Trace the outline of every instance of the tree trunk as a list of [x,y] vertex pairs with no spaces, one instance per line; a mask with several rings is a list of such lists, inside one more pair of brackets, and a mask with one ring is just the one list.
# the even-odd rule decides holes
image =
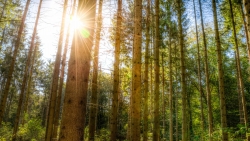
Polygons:
[[0,54],[2,51],[2,46],[4,41],[5,35],[6,30],[7,26],[5,26],[2,32],[2,34],[0,44]]
[[[178,89],[176,85],[175,92],[175,110],[176,114],[175,112],[176,116],[175,114],[176,120],[175,118],[176,122],[176,126],[175,124],[176,128],[176,134],[175,132],[176,137],[176,141],[180,140],[179,139],[179,135],[178,124],[178,93],[177,89]],[[177,52],[176,43],[174,43],[175,55],[175,80],[176,84],[178,81],[178,77],[177,68],[178,68],[177,63]]]
[[131,106],[131,141],[139,141],[140,139],[140,131],[141,105],[141,60],[141,56],[142,30],[142,23],[141,25],[142,17],[142,0],[135,0],[134,7],[135,11],[134,20],[134,32],[133,49],[132,68],[132,81]]
[[100,37],[102,25],[102,10],[103,0],[100,0],[99,2],[98,15],[97,26],[96,30],[95,45],[94,53],[93,70],[92,87],[91,103],[90,108],[89,128],[89,141],[93,141],[95,140],[94,138],[96,126],[96,121],[98,105],[98,84],[97,80],[98,76],[98,67],[99,51]]
[[[171,34],[171,24],[169,27],[169,112],[170,110],[169,117],[169,141],[173,141],[174,140],[173,137],[174,134],[173,129],[173,87],[172,72],[172,54],[171,39],[172,39]],[[171,22],[170,20],[169,22]]]
[[90,67],[91,53],[93,42],[94,28],[95,22],[96,0],[87,0],[83,1],[79,0],[78,7],[78,15],[81,20],[87,25],[79,29],[81,32],[75,30],[71,51],[70,58],[68,64],[68,75],[66,85],[64,105],[63,109],[61,127],[59,139],[61,141],[83,141],[86,109],[87,103],[87,96],[89,76]]
[[17,38],[15,42],[15,46],[13,55],[11,61],[7,77],[7,79],[4,90],[3,95],[1,99],[0,112],[0,127],[3,119],[3,118],[5,110],[5,109],[7,98],[9,91],[10,86],[12,78],[12,75],[14,71],[14,66],[16,61],[17,53],[18,55],[18,50],[20,45],[22,33],[23,33],[24,25],[26,18],[26,17],[30,3],[30,0],[27,0],[25,8],[22,19],[18,32],[18,34]]
[[38,22],[40,14],[41,7],[42,3],[42,0],[40,0],[40,1],[37,14],[36,20],[33,32],[30,46],[28,54],[27,59],[25,66],[25,70],[21,87],[21,92],[20,92],[18,104],[17,109],[13,132],[12,139],[14,141],[16,140],[16,136],[18,129],[19,122],[21,113],[21,110],[23,103],[25,95],[24,95],[27,82],[27,78],[29,78],[29,69],[32,64],[31,63],[31,59],[34,48],[36,34]]
[[[153,83],[154,79],[153,74],[153,66],[154,68],[153,63],[153,57],[152,59],[153,53],[153,41],[155,40],[152,40],[151,44],[151,48],[150,55],[151,56],[150,61],[150,87],[151,85],[150,94],[150,115],[154,115],[153,114],[154,108],[154,97],[153,99],[154,93],[154,88]],[[153,129],[153,116],[151,116],[150,121],[150,125],[152,133],[154,131],[152,131]],[[154,39],[153,34],[153,29],[151,29],[152,36],[151,39],[153,39]]]
[[[204,48],[205,70],[206,86],[207,97],[208,113],[208,117],[209,133],[209,140],[212,141],[213,125],[213,116],[212,112],[211,97],[210,87],[209,76],[208,58],[207,51],[207,43],[204,27],[203,18],[203,14],[202,9],[201,0],[199,0],[199,6],[201,22],[202,30],[203,42]],[[204,124],[203,127],[204,129]],[[202,90],[201,88],[200,90]],[[202,99],[202,96],[201,97]]]
[[115,47],[115,55],[114,70],[114,74],[113,93],[112,104],[112,108],[111,110],[112,112],[110,124],[111,128],[111,141],[116,141],[117,131],[117,126],[118,108],[118,104],[119,86],[119,77],[120,55],[120,37],[121,31],[122,13],[122,0],[118,0],[117,18],[116,32]]
[[[129,102],[128,109],[128,126],[127,131],[126,140],[131,140],[131,102]],[[130,100],[128,101],[131,101],[131,97]]]
[[240,97],[242,97],[240,89],[239,76],[238,67],[237,69],[238,65],[236,59],[237,61],[237,57],[235,52],[234,52],[236,65],[235,68],[236,68],[236,72],[237,86],[238,97],[239,105],[239,110],[240,120],[240,124],[244,125],[245,124],[244,121],[244,115],[243,111],[242,98]]
[[246,36],[247,48],[248,60],[250,63],[250,47],[249,34],[247,28],[248,30],[247,26],[244,15],[244,10],[242,9],[244,9],[241,3],[240,4],[240,9],[241,13],[244,26],[245,36]]
[[[52,138],[53,140],[57,140],[58,129],[59,125],[60,114],[60,110],[62,98],[62,94],[64,81],[65,68],[66,64],[66,57],[69,45],[70,32],[72,27],[72,26],[70,23],[67,28],[67,31],[65,44],[62,58],[61,65],[60,77],[59,81],[58,94],[57,94],[55,110],[54,122]],[[74,0],[73,5],[71,16],[75,16],[75,10],[74,8],[76,4],[76,0]]]
[[187,119],[188,116],[187,111],[187,102],[186,85],[185,67],[185,61],[184,46],[184,42],[182,24],[182,15],[183,13],[181,9],[182,1],[183,0],[178,0],[177,5],[178,24],[179,36],[180,55],[181,73],[181,86],[182,104],[182,141],[187,141],[188,139],[187,124],[188,126]]
[[212,0],[213,13],[214,23],[215,37],[217,53],[217,59],[218,71],[219,79],[218,77],[219,85],[220,103],[221,119],[222,137],[222,141],[228,141],[228,134],[225,130],[225,128],[227,128],[226,110],[225,98],[224,89],[224,78],[222,62],[222,55],[219,31],[218,24],[217,15],[216,4],[215,0]]
[[58,88],[58,84],[60,67],[61,59],[62,49],[64,34],[65,20],[67,11],[68,1],[69,0],[64,0],[63,14],[62,17],[60,33],[58,44],[57,52],[55,62],[53,76],[52,80],[50,97],[49,104],[48,118],[47,120],[46,133],[45,140],[48,141],[52,140],[53,134],[53,126],[55,114],[56,105],[56,101]]
[[149,67],[149,51],[150,35],[149,36],[150,28],[150,0],[147,0],[147,8],[146,13],[147,11],[146,18],[146,43],[145,60],[145,65],[144,88],[144,114],[143,118],[144,124],[143,137],[143,141],[147,141],[148,139],[148,135],[147,137],[148,131],[148,118],[149,114],[148,103],[149,87],[148,78],[149,80],[149,75],[148,71]]
[[165,82],[164,69],[164,60],[163,62],[164,55],[162,51],[162,116],[163,114],[162,118],[163,122],[162,120],[162,126],[163,130],[162,128],[163,132],[162,130],[163,138],[162,140],[165,141],[165,102],[166,104],[165,100],[165,96],[164,98],[165,94],[165,88],[164,90],[165,86]]
[[232,3],[231,0],[229,0],[230,10],[231,20],[233,28],[233,33],[235,45],[236,59],[237,64],[238,76],[240,91],[242,100],[242,104],[244,116],[244,121],[246,129],[249,126],[247,125],[248,123],[247,111],[246,104],[244,89],[244,86],[242,78],[242,74],[241,69],[240,59],[239,50],[237,37],[236,32],[234,19],[234,15],[232,7]]
[[69,25],[67,29],[66,42],[64,48],[61,64],[60,78],[59,81],[58,94],[56,100],[55,112],[54,121],[53,132],[52,136],[52,140],[57,140],[57,136],[59,123],[60,115],[60,110],[61,104],[62,94],[64,79],[65,68],[66,62],[66,58],[68,47],[69,39],[70,27]]
[[201,120],[200,124],[201,122],[201,140],[203,141],[204,124],[204,116],[203,107],[202,92],[201,77],[200,59],[200,52],[199,39],[197,25],[196,10],[196,8],[194,0],[193,1],[194,10],[195,20],[196,36],[197,52],[198,60],[197,58],[198,74],[198,83],[199,87],[200,101],[200,105],[201,114],[200,116]]
[[160,83],[159,78],[159,48],[160,44],[159,37],[160,39],[159,24],[159,0],[155,0],[155,36],[154,53],[154,61],[155,67],[154,65],[155,77],[155,81],[154,98],[154,119],[153,136],[153,141],[159,141],[159,135],[160,131],[159,124],[159,94],[160,96],[159,87]]
[[[248,39],[250,39],[250,1],[248,0],[243,0],[244,10],[245,12],[245,16],[247,28],[246,27],[248,34]],[[247,55],[250,55],[250,50],[248,47],[248,52],[249,54]],[[249,48],[250,46],[250,42],[247,43],[249,43],[248,46]],[[248,56],[249,57],[250,59],[250,56]]]

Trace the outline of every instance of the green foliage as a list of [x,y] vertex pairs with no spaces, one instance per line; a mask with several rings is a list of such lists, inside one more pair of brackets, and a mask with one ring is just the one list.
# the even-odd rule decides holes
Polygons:
[[12,135],[12,128],[10,123],[8,121],[7,123],[3,122],[0,128],[0,141],[3,141],[10,140]]
[[110,138],[110,131],[107,129],[103,128],[100,130],[100,134],[95,136],[101,141],[103,141],[110,140],[109,136]]
[[18,137],[23,139],[24,140],[40,141],[44,139],[45,133],[45,128],[41,126],[41,121],[42,120],[38,119],[32,118],[34,119],[31,119],[26,123],[23,125],[19,127]]

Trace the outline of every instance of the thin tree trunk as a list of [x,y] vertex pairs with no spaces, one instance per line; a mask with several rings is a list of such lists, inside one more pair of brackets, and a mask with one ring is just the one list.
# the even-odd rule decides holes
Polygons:
[[240,120],[240,124],[244,125],[245,124],[244,121],[244,116],[242,102],[242,98],[240,97],[242,97],[240,89],[239,76],[238,67],[237,69],[238,65],[236,59],[237,61],[237,57],[235,52],[234,51],[236,65],[235,68],[236,68],[236,72],[237,86],[238,97],[239,105],[239,110]]
[[164,61],[163,57],[164,59],[164,55],[162,52],[162,109],[163,121],[162,125],[163,127],[162,131],[163,129],[163,139],[161,139],[165,141],[165,96],[164,98],[165,94],[165,88],[164,90],[165,86],[165,82],[164,69],[164,63],[163,59]]
[[[237,61],[236,60],[237,60],[236,52],[234,52],[235,58],[235,62],[237,62],[235,64],[236,72],[237,86],[238,100],[239,106],[238,104],[239,108],[240,122],[240,124],[244,125],[245,124],[244,115],[242,101],[242,97],[240,87],[239,76],[239,72],[237,67],[238,67]],[[240,133],[241,137],[241,139],[246,139],[246,134],[242,133],[244,134]]]
[[0,45],[0,54],[2,50],[2,46],[4,41],[6,29],[6,26],[5,26],[2,32],[1,40]]
[[171,24],[169,27],[169,112],[170,110],[169,117],[169,141],[173,141],[174,140],[173,135],[174,135],[173,128],[173,87],[172,72],[172,51],[171,42],[172,36],[171,38],[172,34],[171,36],[172,32],[171,34]]
[[[27,89],[25,97],[25,101],[23,111],[24,114],[27,113],[28,106],[29,102],[29,98],[31,93],[31,86],[33,75],[33,71],[36,58],[36,55],[39,49],[39,46],[38,45],[34,45],[32,42],[32,46],[33,44],[35,48],[34,47],[34,52],[32,58],[31,67],[29,71],[29,77]],[[23,118],[22,125],[23,123],[24,125],[25,121]]]
[[185,67],[185,62],[184,45],[183,36],[182,19],[182,13],[183,13],[181,9],[182,1],[183,0],[178,0],[177,5],[178,21],[179,39],[180,53],[181,75],[181,85],[182,103],[182,141],[186,141],[188,140],[188,136],[187,125],[188,125],[187,120],[188,115],[187,114],[187,102],[186,85]]
[[62,16],[60,33],[59,38],[57,52],[55,62],[53,75],[51,87],[51,91],[49,103],[48,119],[47,120],[46,133],[45,140],[48,141],[52,140],[53,132],[53,126],[55,114],[56,104],[56,102],[58,87],[59,74],[61,61],[62,48],[64,35],[65,19],[67,11],[68,1],[69,0],[64,0],[63,14]]
[[17,38],[15,42],[15,46],[13,55],[11,61],[7,77],[7,79],[4,90],[3,95],[1,100],[0,111],[0,127],[3,119],[3,118],[5,110],[5,109],[7,98],[9,91],[10,86],[12,78],[12,75],[14,71],[14,67],[16,60],[16,59],[18,52],[21,40],[22,32],[23,34],[24,25],[26,18],[26,17],[30,3],[30,0],[27,0],[25,8],[22,19],[18,32],[18,34]]
[[21,113],[21,110],[23,103],[25,95],[24,95],[27,82],[27,80],[29,73],[29,69],[31,66],[31,61],[32,53],[34,49],[35,40],[37,28],[39,18],[40,14],[41,7],[42,3],[42,0],[40,0],[35,24],[32,36],[32,38],[29,51],[28,53],[27,60],[25,66],[25,71],[23,77],[23,79],[21,87],[21,91],[19,96],[19,100],[17,109],[13,132],[12,139],[14,141],[16,140],[16,136],[18,129],[19,122]]
[[[203,41],[204,49],[205,69],[206,85],[207,98],[208,112],[209,134],[209,140],[212,141],[213,125],[213,116],[212,112],[211,97],[210,87],[209,76],[208,58],[207,51],[207,42],[204,28],[203,17],[202,7],[201,0],[199,0],[199,4],[200,14],[202,30]],[[201,88],[200,90],[202,90]]]
[[[75,30],[75,34],[73,40],[70,57],[68,64],[68,75],[66,84],[65,97],[63,109],[61,127],[59,139],[61,141],[70,141],[68,140],[77,141],[82,141],[84,136],[84,131],[85,118],[87,103],[87,96],[89,76],[90,67],[91,53],[93,42],[94,27],[95,23],[96,0],[86,0],[84,1],[79,1],[78,6],[78,13],[79,18],[83,20],[83,21],[87,26],[81,29],[78,29],[82,32]],[[84,13],[87,12],[88,14]]]
[[[250,39],[250,1],[248,0],[243,0],[244,9],[245,13],[245,16],[247,28],[246,27],[247,31],[245,32],[248,32],[247,37],[248,35],[248,39]],[[248,47],[248,55],[250,55],[250,50]],[[249,43],[248,46],[249,48],[250,46],[250,42],[247,43]],[[249,58],[250,61],[250,56],[248,56]]]
[[46,91],[44,93],[43,105],[43,109],[42,113],[43,111],[42,120],[42,126],[45,127],[46,127],[47,119],[47,106],[46,102],[47,96],[48,95]]
[[142,0],[135,0],[134,7],[135,11],[134,22],[134,34],[133,47],[132,70],[132,81],[131,106],[131,141],[139,141],[140,139],[140,131],[141,105],[140,100],[141,102],[141,56],[142,30],[142,23],[141,25],[142,17]]
[[230,10],[231,20],[233,27],[233,33],[235,45],[236,57],[237,66],[238,74],[239,79],[238,77],[239,82],[240,90],[242,100],[242,104],[244,116],[244,121],[246,129],[249,126],[247,125],[248,123],[247,111],[246,104],[244,89],[244,86],[242,78],[242,74],[241,69],[240,59],[239,50],[237,37],[236,32],[234,19],[234,15],[232,7],[232,3],[231,0],[229,0]]
[[[153,59],[151,58],[150,60],[150,87],[151,85],[150,92],[150,111],[151,115],[152,115],[153,115],[154,109],[154,96],[153,98],[154,94],[153,81]],[[151,116],[151,125],[150,123],[151,127],[151,131],[153,132],[153,117]],[[151,56],[152,58],[153,54],[153,46],[152,44],[151,52]]]
[[[153,115],[154,107],[154,100],[153,95],[154,97],[153,91],[154,93],[153,80],[153,57],[152,59],[153,53],[153,40],[152,40],[151,44],[151,48],[150,55],[151,56],[150,61],[150,87],[151,85],[150,94],[150,100],[151,98],[150,103],[150,115],[151,115]],[[151,116],[150,123],[152,133],[154,131],[152,131],[153,129],[153,117]],[[153,39],[153,31],[152,32],[152,38],[150,39]]]
[[159,94],[160,96],[159,87],[160,83],[159,78],[159,47],[160,43],[159,40],[160,36],[159,27],[159,0],[155,0],[155,36],[154,53],[154,61],[155,67],[154,65],[155,75],[155,81],[154,98],[154,119],[153,136],[153,141],[159,141],[159,135],[160,131],[159,124]]
[[199,88],[200,100],[200,104],[201,116],[200,114],[201,122],[201,140],[203,141],[204,124],[204,116],[203,107],[202,92],[201,77],[200,59],[200,50],[199,41],[198,32],[197,25],[196,10],[195,4],[194,0],[193,1],[194,10],[195,20],[196,36],[197,52],[198,60],[197,58],[198,70],[198,80]]
[[2,12],[0,18],[0,20],[1,22],[4,15],[5,9],[7,5],[7,0],[5,0],[3,5]]
[[[35,57],[32,57],[31,69],[30,72],[29,70],[29,76],[28,80],[29,78],[28,82],[27,89],[25,97],[25,101],[23,109],[23,115],[22,124],[26,123],[25,122],[25,118],[24,117],[27,112],[28,109],[29,99],[31,91],[31,85],[33,84],[31,84],[33,80],[32,78],[33,76],[33,71],[32,72],[31,70],[33,70],[33,68],[34,63],[33,59],[35,59]],[[34,55],[35,53],[35,48],[34,50]]]
[[5,122],[9,119],[9,115],[12,104],[12,103],[14,100],[13,101],[14,97],[14,92],[10,92],[9,99],[8,97],[8,102],[6,108],[6,112],[5,113],[6,115],[4,120]]
[[99,51],[100,37],[102,25],[102,10],[103,0],[100,0],[99,2],[98,15],[97,26],[96,30],[95,45],[94,53],[93,70],[92,89],[91,102],[90,110],[89,127],[89,141],[93,141],[95,140],[94,138],[96,126],[96,121],[98,105],[98,81],[97,83],[98,73]]
[[[189,118],[188,125],[188,140],[191,141],[193,134],[193,125],[192,127],[193,123],[192,117],[191,104],[191,99],[190,101],[191,97],[190,93],[192,92],[188,92],[187,96],[188,98],[187,97],[188,111],[188,120]],[[201,139],[203,139],[202,137]]]
[[216,43],[217,57],[218,72],[219,78],[218,77],[219,82],[219,86],[220,102],[221,119],[222,137],[222,141],[228,141],[228,134],[225,129],[226,128],[227,128],[226,110],[225,98],[224,89],[224,76],[222,62],[222,52],[220,40],[219,30],[217,17],[216,2],[215,0],[212,0],[213,15],[214,21],[215,39]]
[[244,16],[244,12],[243,9],[244,9],[241,3],[240,4],[240,8],[243,22],[244,26],[245,36],[246,36],[247,48],[248,60],[250,63],[250,44],[249,37],[249,33],[247,29],[248,29],[247,26]]
[[[155,30],[154,25],[155,27],[154,9],[154,5],[155,4],[151,3],[151,31],[151,47],[150,51],[151,55],[149,56],[151,56],[150,63],[150,70],[151,80],[150,84],[151,88],[151,92],[150,96],[151,100],[151,116],[152,114],[151,119],[151,132],[153,132],[154,128],[154,105],[155,107],[154,102],[154,92],[155,88],[154,83],[155,78],[154,77],[154,49],[155,39],[154,41],[155,35]],[[152,137],[151,141],[153,139]]]
[[112,107],[111,111],[112,111],[110,126],[111,126],[111,136],[110,140],[112,141],[116,141],[117,131],[117,126],[118,108],[118,104],[119,86],[119,77],[120,55],[120,43],[121,45],[120,37],[121,31],[122,13],[122,0],[118,0],[117,18],[116,33],[115,50],[115,56],[114,69],[114,73],[113,94],[112,103]]
[[69,40],[70,26],[68,26],[66,38],[66,42],[64,48],[62,59],[60,75],[60,77],[58,91],[58,95],[56,99],[56,103],[54,121],[53,131],[52,140],[57,140],[57,136],[59,124],[60,114],[61,101],[62,97],[62,93],[64,80],[64,76],[66,63],[66,57],[68,49]]
[[144,113],[143,120],[144,122],[143,141],[147,141],[148,139],[148,135],[147,137],[148,131],[148,118],[149,114],[148,103],[149,87],[148,81],[149,77],[148,69],[149,69],[149,51],[150,35],[149,36],[150,28],[150,0],[147,0],[147,4],[146,25],[146,43],[145,60],[145,65],[144,88],[144,100],[145,98],[144,105]]
[[[175,124],[176,128],[176,141],[178,141],[179,137],[178,122],[178,96],[177,87],[176,85],[175,94],[175,106],[176,116],[175,114],[176,120],[176,126]],[[175,55],[175,80],[177,84],[178,80],[177,75],[178,77],[177,68],[178,68],[177,63],[177,52],[176,43],[174,43]]]

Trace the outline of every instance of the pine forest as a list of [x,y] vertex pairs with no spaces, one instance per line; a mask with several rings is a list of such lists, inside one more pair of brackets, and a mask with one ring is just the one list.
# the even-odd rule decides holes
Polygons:
[[144,141],[250,141],[250,0],[0,0],[0,141]]

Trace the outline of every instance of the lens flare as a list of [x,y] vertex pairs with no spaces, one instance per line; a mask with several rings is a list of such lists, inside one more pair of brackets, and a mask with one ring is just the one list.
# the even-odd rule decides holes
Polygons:
[[84,38],[88,38],[90,36],[90,32],[85,28],[84,28],[82,29],[81,30],[81,34],[83,37]]

